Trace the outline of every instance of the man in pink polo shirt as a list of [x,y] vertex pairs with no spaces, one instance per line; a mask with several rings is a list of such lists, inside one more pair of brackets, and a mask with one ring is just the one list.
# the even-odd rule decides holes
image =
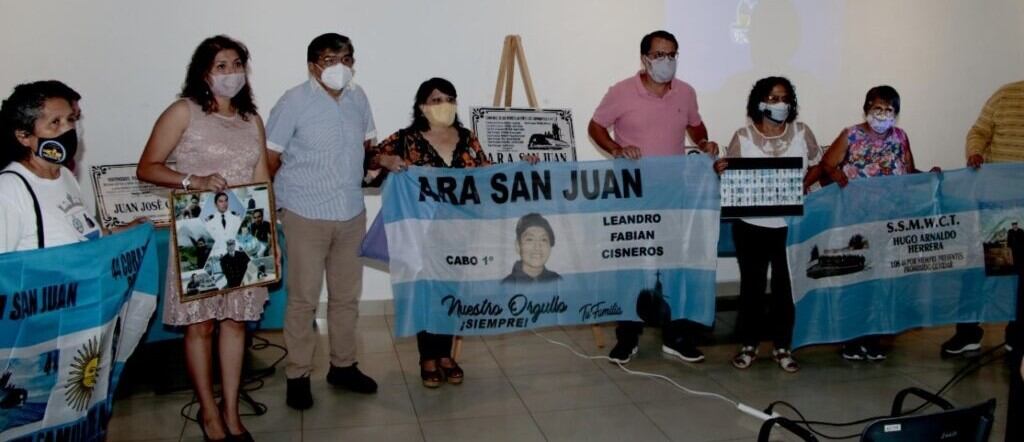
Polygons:
[[[614,157],[636,159],[645,156],[681,155],[685,153],[685,143],[687,134],[703,152],[713,156],[718,154],[718,145],[708,140],[708,133],[699,113],[695,90],[688,84],[675,77],[679,43],[671,33],[661,30],[643,36],[640,46],[642,69],[639,73],[612,86],[602,100],[588,126],[588,133],[597,145]],[[704,354],[697,348],[693,338],[698,324],[685,320],[676,320],[663,329],[663,352],[688,362],[702,362]],[[609,356],[614,362],[627,363],[636,352],[643,322],[620,322],[616,330],[617,342]]]

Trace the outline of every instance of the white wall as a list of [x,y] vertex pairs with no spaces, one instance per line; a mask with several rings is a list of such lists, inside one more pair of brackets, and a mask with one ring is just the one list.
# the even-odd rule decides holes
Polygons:
[[[1001,84],[1024,77],[1024,3],[1017,0],[960,1],[952,0],[759,0],[751,15],[750,36],[755,39],[748,50],[710,51],[716,33],[729,32],[729,23],[714,20],[706,13],[725,4],[732,8],[750,0],[651,0],[629,1],[560,0],[310,1],[94,1],[4,1],[0,7],[0,95],[6,96],[15,84],[45,78],[62,79],[83,94],[86,134],[84,165],[136,162],[155,119],[179,90],[194,45],[207,36],[223,32],[246,43],[252,52],[252,82],[264,117],[282,92],[306,78],[305,48],[311,38],[323,32],[340,32],[353,38],[356,50],[356,79],[368,92],[381,136],[407,124],[416,86],[430,76],[446,76],[459,88],[460,113],[467,115],[469,105],[490,105],[503,36],[521,34],[541,105],[574,109],[579,158],[586,160],[602,158],[586,140],[586,122],[609,85],[637,71],[639,37],[653,29],[669,28],[681,36],[680,78],[724,78],[720,85],[694,80],[703,114],[714,138],[723,144],[743,122],[743,104],[752,81],[766,74],[786,74],[797,84],[804,119],[827,145],[842,127],[858,121],[864,92],[871,86],[888,82],[905,97],[901,125],[909,132],[919,164],[953,168],[962,165],[962,139],[985,99]],[[368,268],[363,299],[391,298],[387,274]],[[735,279],[735,265],[723,260],[719,279]],[[366,200],[372,219],[380,205],[379,196]],[[792,25],[802,20],[826,20],[825,26]],[[517,103],[526,105],[517,79]],[[85,178],[82,187],[91,198],[91,183]],[[774,56],[784,48],[796,56]]]
[[[0,95],[6,96],[15,84],[45,78],[59,78],[81,92],[86,138],[84,165],[136,162],[155,120],[180,89],[191,52],[203,38],[223,32],[246,43],[252,54],[252,83],[264,118],[283,91],[306,79],[305,49],[310,39],[324,32],[338,32],[353,38],[356,54],[356,80],[367,90],[381,137],[409,124],[413,96],[419,83],[433,76],[447,77],[459,90],[460,113],[466,117],[469,105],[490,105],[504,36],[513,33],[521,34],[537,94],[543,106],[567,107],[576,110],[576,138],[583,143],[579,150],[581,159],[599,159],[599,155],[586,144],[586,123],[608,85],[635,70],[636,45],[642,35],[662,25],[663,1],[608,2],[596,8],[591,1],[506,0],[378,1],[327,0],[304,2],[254,1],[128,1],[101,0],[74,2],[5,1],[0,8]],[[387,273],[367,268],[363,299],[391,298]],[[380,207],[379,196],[366,199],[371,219]],[[517,77],[515,104],[527,104]],[[91,198],[91,184],[86,176],[82,182],[87,198]]]
[[[1024,78],[1024,2],[1018,0],[967,1],[963,0],[668,0],[668,27],[688,39],[681,42],[681,53],[699,53],[699,59],[680,59],[680,78],[692,78],[712,138],[727,144],[734,130],[744,124],[744,104],[755,80],[771,75],[787,76],[796,86],[802,120],[811,127],[821,144],[830,144],[843,128],[863,120],[861,106],[868,88],[889,83],[901,93],[902,110],[898,124],[908,132],[918,167],[925,170],[936,164],[946,169],[964,166],[964,139],[986,99],[1001,85]],[[750,16],[749,45],[726,44],[738,5],[755,4]]]

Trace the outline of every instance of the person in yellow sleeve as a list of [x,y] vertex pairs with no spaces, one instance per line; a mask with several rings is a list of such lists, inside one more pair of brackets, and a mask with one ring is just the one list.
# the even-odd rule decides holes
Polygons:
[[[986,102],[977,120],[967,134],[966,143],[967,166],[979,169],[983,163],[1014,162],[1024,162],[1024,80],[1002,86]],[[955,335],[942,344],[942,354],[947,357],[981,349],[983,330],[978,323],[962,323],[957,325]],[[1010,338],[1018,326],[1016,321],[1010,321],[1005,332],[1007,336],[1006,349],[1012,349]]]
[[977,120],[968,133],[966,141],[967,164],[972,167],[979,167],[982,163],[1003,162],[1024,162],[1024,80],[1005,85],[995,92],[985,104]]

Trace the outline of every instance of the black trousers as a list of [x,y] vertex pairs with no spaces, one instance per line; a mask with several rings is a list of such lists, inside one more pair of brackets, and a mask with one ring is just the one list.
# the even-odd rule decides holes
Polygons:
[[1018,442],[1024,440],[1024,379],[1021,372],[1022,355],[1024,355],[1024,348],[1020,348],[1024,342],[1017,341],[1014,344],[1009,363],[1010,367],[1009,372],[1010,376],[1007,413],[1006,417],[1005,442]]
[[[756,346],[763,338],[771,339],[776,348],[789,348],[791,343],[795,314],[786,253],[787,228],[768,228],[749,224],[738,219],[733,223],[732,228],[740,274],[740,286],[739,305],[736,334],[743,346]],[[767,294],[768,280],[769,266],[771,274],[771,292]]]
[[434,334],[424,331],[422,331],[417,334],[417,343],[420,356],[420,362],[442,358],[451,358],[451,352],[453,344],[453,335]]
[[[956,336],[965,336],[973,340],[979,341],[983,338],[984,331],[979,323],[958,323],[956,326]],[[1005,340],[1010,343],[1012,336],[1020,332],[1020,327],[1017,322],[1022,317],[1020,313],[1021,307],[1018,302],[1018,313],[1015,320],[1009,322],[1005,330]],[[1024,258],[1020,259],[1016,257],[1024,254],[1017,251],[1013,251],[1014,265],[1018,274],[1024,274]]]
[[[1024,358],[1024,333],[1019,326],[1007,330],[1007,343],[1011,345],[1013,349],[1010,356],[1010,388],[1009,388],[1005,435],[1005,442],[1024,440],[1024,378],[1021,372],[1021,365]],[[1016,319],[1024,318],[1024,266],[1019,266],[1018,271],[1018,286],[1016,312]]]
[[[665,344],[672,344],[682,341],[695,345],[693,336],[696,334],[698,329],[703,326],[698,323],[683,319],[671,321],[662,328],[662,339]],[[636,342],[643,331],[645,323],[637,321],[621,321],[617,323],[616,332],[617,341]]]
[[[980,341],[984,334],[984,330],[979,323],[958,323],[956,326],[956,335],[965,336],[969,337],[973,340]],[[1013,335],[1019,327],[1016,320],[1008,322],[1005,331],[1005,338],[1009,344],[1012,335]]]

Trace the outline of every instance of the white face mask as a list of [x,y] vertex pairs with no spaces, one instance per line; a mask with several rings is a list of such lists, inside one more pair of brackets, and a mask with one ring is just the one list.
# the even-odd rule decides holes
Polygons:
[[236,73],[234,74],[221,74],[211,75],[211,81],[210,88],[212,93],[218,96],[231,98],[238,94],[241,89],[246,85],[246,73]]
[[866,119],[870,126],[876,133],[883,134],[893,127],[895,122],[895,117],[877,116],[873,114],[868,114]]
[[772,121],[779,124],[783,123],[788,119],[790,108],[789,104],[784,102],[773,103],[771,104],[764,102],[759,103],[759,110],[763,112],[766,117]]
[[676,59],[667,57],[652,60],[645,57],[647,61],[647,72],[650,78],[657,83],[669,83],[675,76],[677,64],[676,63]]
[[344,64],[339,63],[322,70],[320,78],[324,85],[331,89],[340,91],[345,88],[352,79],[354,75],[353,70]]

